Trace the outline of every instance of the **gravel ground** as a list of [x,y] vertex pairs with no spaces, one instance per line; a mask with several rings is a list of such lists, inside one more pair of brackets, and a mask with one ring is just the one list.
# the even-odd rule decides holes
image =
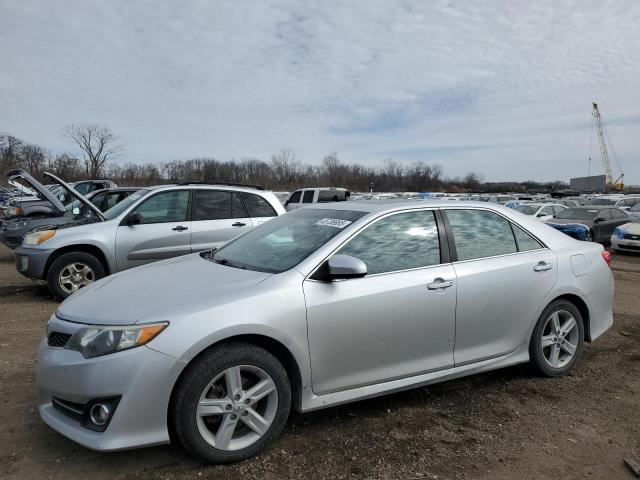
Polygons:
[[621,462],[624,456],[640,457],[640,257],[616,255],[613,262],[616,281],[615,324],[602,338],[587,347],[578,368],[568,376],[554,380],[533,377],[525,365],[303,415],[293,414],[281,439],[262,456],[231,466],[204,466],[189,457],[178,445],[107,454],[91,452],[50,430],[37,416],[34,377],[35,350],[47,319],[57,306],[42,283],[32,282],[15,273],[12,253],[2,247],[0,251],[0,319],[2,331],[0,342],[0,393],[0,477],[10,479],[70,478],[113,479],[239,479],[326,478],[419,479],[423,478],[518,479],[602,479],[633,478]]

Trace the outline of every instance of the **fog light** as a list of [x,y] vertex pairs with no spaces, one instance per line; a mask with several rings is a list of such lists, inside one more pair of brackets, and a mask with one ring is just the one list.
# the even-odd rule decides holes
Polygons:
[[101,403],[97,403],[92,405],[89,412],[89,415],[91,422],[100,427],[106,425],[110,417],[111,413],[109,406]]

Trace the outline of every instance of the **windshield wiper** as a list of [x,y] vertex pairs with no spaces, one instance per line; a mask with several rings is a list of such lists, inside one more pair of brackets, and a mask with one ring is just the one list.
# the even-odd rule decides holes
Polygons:
[[244,269],[246,269],[246,267],[240,264],[235,264],[237,263],[232,262],[225,258],[215,258],[215,256],[213,256],[213,261],[216,263],[233,268]]

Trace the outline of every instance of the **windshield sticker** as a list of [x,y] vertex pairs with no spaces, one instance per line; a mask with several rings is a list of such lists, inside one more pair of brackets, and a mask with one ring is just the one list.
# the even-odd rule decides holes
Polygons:
[[339,219],[324,218],[315,223],[317,225],[334,227],[337,228],[342,229],[352,223],[352,221],[345,220]]

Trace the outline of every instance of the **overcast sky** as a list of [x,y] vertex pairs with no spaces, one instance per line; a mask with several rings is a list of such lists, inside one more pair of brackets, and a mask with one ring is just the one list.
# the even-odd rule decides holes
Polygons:
[[[379,166],[384,158],[442,164],[447,177],[477,171],[488,180],[563,179],[587,174],[591,126],[591,102],[597,100],[629,183],[640,184],[640,0],[512,1],[299,1],[202,1],[172,2],[117,0],[102,1],[0,0],[0,130],[58,152],[74,148],[60,132],[69,123],[90,122],[107,125],[127,144],[119,162],[142,162],[207,157],[222,159],[253,157],[268,160],[273,153],[288,147],[304,162],[319,163],[324,155],[335,150],[341,160]],[[600,157],[594,142],[592,173],[603,173]]]

